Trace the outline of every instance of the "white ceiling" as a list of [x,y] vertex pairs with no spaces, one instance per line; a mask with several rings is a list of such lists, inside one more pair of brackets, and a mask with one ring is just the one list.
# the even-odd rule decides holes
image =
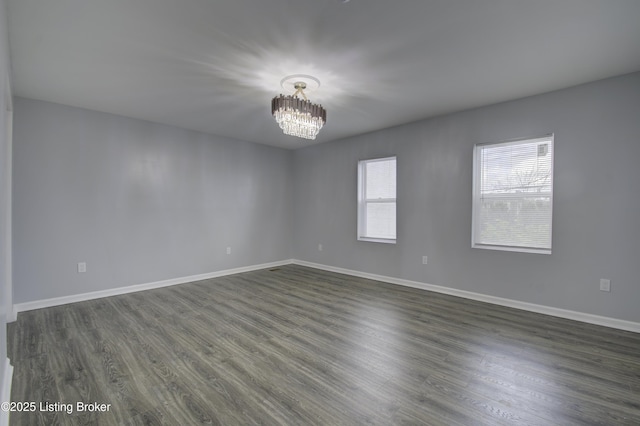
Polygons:
[[[350,0],[144,0],[8,0],[9,33],[14,95],[117,114],[289,149],[329,141],[437,115],[531,95],[640,70],[640,0]],[[311,101],[323,104],[328,111],[328,122],[314,142],[283,135],[270,114],[270,99],[281,92],[280,81],[286,74],[311,74],[322,81],[319,90],[308,94]]]

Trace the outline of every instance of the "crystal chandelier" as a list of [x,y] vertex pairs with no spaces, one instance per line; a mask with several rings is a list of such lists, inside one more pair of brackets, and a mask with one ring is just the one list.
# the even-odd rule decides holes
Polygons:
[[[298,81],[293,84],[296,91],[293,95],[284,96],[282,94],[273,98],[272,103],[272,114],[285,134],[307,139],[314,140],[320,130],[326,122],[326,111],[321,105],[311,103],[303,91],[307,86],[305,82]],[[298,98],[299,93],[304,99]]]

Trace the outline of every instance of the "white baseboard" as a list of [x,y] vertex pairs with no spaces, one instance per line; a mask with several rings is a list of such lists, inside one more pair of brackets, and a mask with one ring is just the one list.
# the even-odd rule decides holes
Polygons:
[[291,263],[304,266],[364,278],[441,293],[478,301],[554,316],[622,330],[640,333],[640,323],[568,310],[503,298],[441,286],[414,281],[379,275],[320,264],[294,259]]
[[[11,388],[13,371],[13,367],[10,363],[9,359],[6,358],[0,391],[0,402],[9,402],[11,399]],[[9,426],[9,411],[0,410],[0,426]]]
[[291,264],[293,261],[289,259],[281,261],[248,266],[183,277],[166,280],[111,289],[79,294],[15,304],[13,306],[13,317],[15,318],[19,312],[32,310],[56,306],[101,298],[153,289],[219,277],[262,269]]

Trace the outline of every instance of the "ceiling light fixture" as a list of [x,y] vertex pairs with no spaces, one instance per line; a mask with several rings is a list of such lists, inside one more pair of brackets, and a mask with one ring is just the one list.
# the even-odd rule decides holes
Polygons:
[[[292,84],[296,90],[294,94],[285,96],[281,94],[272,99],[272,114],[285,134],[307,139],[314,140],[320,130],[326,122],[326,111],[321,105],[312,103],[308,99],[303,90],[307,89],[309,81],[317,88],[320,82],[314,77],[301,75],[296,75],[283,78],[281,82],[282,87],[285,89],[287,84]],[[302,99],[297,96],[301,95]]]

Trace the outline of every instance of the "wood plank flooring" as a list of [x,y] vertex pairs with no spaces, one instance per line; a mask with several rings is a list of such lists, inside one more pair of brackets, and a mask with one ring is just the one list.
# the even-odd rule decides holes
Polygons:
[[[283,267],[240,274],[171,287],[21,313],[9,329],[9,354],[14,366],[12,401],[72,404],[72,414],[59,407],[51,411],[12,412],[10,425],[255,425],[587,425],[640,425],[640,334],[631,333],[293,265]],[[108,412],[78,412],[76,402],[112,404]]]

